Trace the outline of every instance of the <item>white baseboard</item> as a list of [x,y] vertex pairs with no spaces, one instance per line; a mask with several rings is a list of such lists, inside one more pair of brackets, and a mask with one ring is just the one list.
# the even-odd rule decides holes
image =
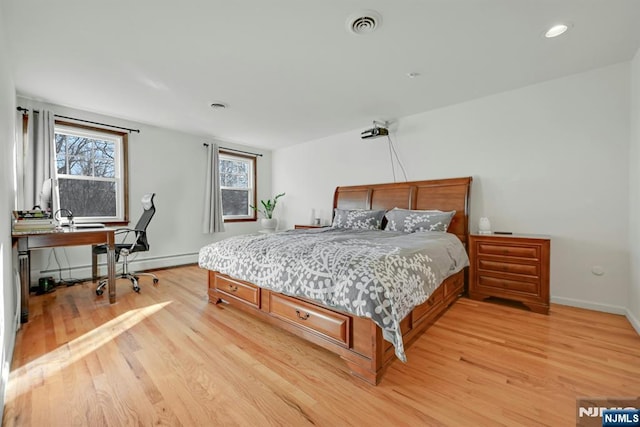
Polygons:
[[627,315],[628,311],[625,307],[610,305],[575,299],[570,298],[556,297],[552,297],[551,302],[553,303],[575,307],[582,308],[603,312],[621,315]]
[[562,305],[588,309],[603,312],[622,315],[625,316],[637,333],[640,335],[640,322],[633,314],[630,309],[624,307],[601,304],[580,300],[568,298],[552,297],[551,302]]
[[[182,265],[198,263],[198,253],[190,253],[188,254],[182,254],[166,256],[142,258],[134,258],[130,255],[129,262],[129,271],[133,272],[166,268]],[[91,265],[79,265],[60,269],[60,273],[63,279],[70,279],[70,275],[75,279],[86,279],[91,277]],[[53,270],[40,270],[31,272],[32,280],[32,287],[37,281],[40,276],[52,276],[58,280],[59,269]],[[99,276],[106,276],[107,272],[107,266],[104,262],[98,264],[98,272]],[[121,263],[119,262],[116,267],[117,271],[121,271]]]
[[640,321],[635,317],[631,311],[632,310],[627,309],[626,312],[626,316],[629,321],[638,334],[640,335]]
[[[154,257],[134,259],[129,261],[129,266],[131,271],[141,270],[139,271],[165,268],[188,264],[198,263],[198,253],[191,253],[189,254],[182,254],[159,257]],[[106,273],[106,263],[100,266]]]

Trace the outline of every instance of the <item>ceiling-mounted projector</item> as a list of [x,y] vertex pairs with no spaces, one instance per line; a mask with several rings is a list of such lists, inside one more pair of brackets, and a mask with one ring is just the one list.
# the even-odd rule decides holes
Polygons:
[[389,134],[387,128],[375,126],[374,128],[366,130],[362,132],[361,133],[361,138],[363,139],[374,138],[382,136],[386,136]]

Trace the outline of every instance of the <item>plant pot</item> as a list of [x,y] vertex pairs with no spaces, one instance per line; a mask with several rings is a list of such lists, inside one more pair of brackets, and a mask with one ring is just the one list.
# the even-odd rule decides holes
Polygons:
[[262,228],[266,231],[275,232],[278,222],[277,218],[262,218],[261,220],[261,224]]

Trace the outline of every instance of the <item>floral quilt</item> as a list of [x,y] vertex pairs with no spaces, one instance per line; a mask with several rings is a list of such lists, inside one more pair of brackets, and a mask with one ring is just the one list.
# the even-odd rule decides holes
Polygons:
[[371,319],[381,328],[385,339],[394,345],[396,356],[406,362],[400,323],[414,307],[424,302],[447,277],[470,265],[464,247],[455,235],[443,232],[420,232],[408,233],[377,230],[323,229],[293,230],[270,234],[254,234],[231,237],[201,248],[199,255],[199,267],[219,272],[286,295],[304,297],[335,309]]

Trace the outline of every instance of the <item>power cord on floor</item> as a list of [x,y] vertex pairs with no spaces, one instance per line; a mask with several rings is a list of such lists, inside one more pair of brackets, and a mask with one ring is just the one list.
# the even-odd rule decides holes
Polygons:
[[[44,270],[48,272],[51,264],[52,256],[57,266],[58,278],[57,282],[53,277],[44,277],[40,278],[40,281],[45,280],[46,282],[42,285],[35,286],[30,288],[30,292],[39,295],[53,292],[57,288],[62,286],[69,287],[85,282],[94,280],[91,278],[71,278],[71,268],[68,255],[65,248],[62,248],[65,260],[68,267],[67,268],[69,279],[63,279],[62,274],[63,269],[57,254],[56,248],[52,248],[48,258],[47,264]],[[117,268],[115,273],[116,277],[120,276],[122,274],[123,266],[119,264],[119,269]],[[129,255],[129,262],[133,261],[138,257],[138,253]]]

